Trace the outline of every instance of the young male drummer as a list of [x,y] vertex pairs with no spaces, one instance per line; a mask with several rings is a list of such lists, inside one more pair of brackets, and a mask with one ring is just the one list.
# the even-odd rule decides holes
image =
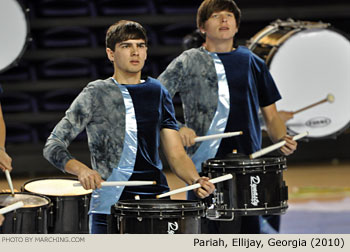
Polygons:
[[[281,98],[276,86],[264,62],[245,47],[241,46],[234,48],[234,37],[238,30],[240,22],[240,11],[233,0],[205,0],[198,9],[197,16],[197,26],[205,37],[205,42],[204,46],[187,50],[171,62],[165,71],[159,76],[159,80],[166,86],[172,97],[179,91],[183,104],[185,124],[179,131],[184,145],[189,147],[188,152],[192,157],[198,171],[201,171],[201,163],[210,158],[219,157],[224,157],[234,149],[243,154],[250,154],[260,149],[262,140],[258,113],[260,108],[266,123],[268,134],[272,141],[276,142],[283,139],[288,143],[280,149],[286,156],[293,153],[296,148],[297,144],[290,136],[286,135],[286,127],[276,111],[275,102]],[[210,221],[209,233],[260,233],[258,217],[243,218],[240,225],[240,219],[235,217],[235,221],[231,223]],[[243,130],[243,135],[238,137],[209,141],[194,145],[194,137],[204,135]]]
[[[114,64],[114,76],[104,80],[97,80],[88,84],[75,100],[67,111],[65,116],[57,125],[47,140],[44,150],[44,156],[55,166],[63,171],[76,175],[85,189],[94,189],[91,199],[90,210],[91,233],[107,233],[107,219],[111,206],[121,199],[133,199],[136,194],[142,198],[151,197],[169,190],[162,168],[158,153],[158,148],[161,143],[170,166],[181,179],[188,184],[199,182],[203,187],[195,191],[196,195],[201,198],[206,197],[214,191],[214,185],[205,177],[200,177],[191,160],[187,155],[183,147],[176,122],[172,102],[167,90],[155,79],[149,77],[141,81],[141,72],[147,56],[147,39],[145,30],[140,24],[130,21],[122,20],[109,27],[106,37],[106,50],[108,59]],[[70,143],[84,128],[87,132],[89,148],[91,153],[91,161],[92,169],[74,158],[67,149]],[[101,187],[102,180],[115,181],[142,180],[157,180],[157,186],[131,187]]]

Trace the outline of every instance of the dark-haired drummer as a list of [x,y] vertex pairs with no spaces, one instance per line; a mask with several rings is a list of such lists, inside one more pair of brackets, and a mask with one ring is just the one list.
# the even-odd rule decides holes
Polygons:
[[[94,189],[91,199],[90,210],[91,233],[107,233],[107,216],[110,212],[111,206],[121,199],[133,199],[136,194],[144,198],[150,198],[169,190],[166,179],[162,171],[162,166],[157,149],[161,143],[170,166],[179,178],[189,185],[197,181],[203,186],[194,192],[199,198],[207,197],[214,189],[214,185],[205,177],[200,177],[193,163],[184,150],[179,133],[170,96],[165,88],[155,79],[149,77],[141,81],[141,72],[147,56],[147,39],[145,30],[141,25],[135,22],[122,20],[109,27],[106,37],[106,50],[108,58],[114,65],[114,75],[110,78],[89,83],[74,101],[67,111],[65,116],[57,125],[47,140],[44,150],[44,156],[55,166],[63,171],[76,175],[85,189]],[[92,169],[74,158],[67,149],[70,143],[83,129],[86,129],[91,157]],[[157,186],[133,187],[101,187],[102,180],[115,181],[142,180],[157,180]]]
[[[262,144],[261,127],[259,121],[259,108],[262,111],[270,138],[274,143],[283,139],[288,143],[280,150],[286,155],[293,153],[296,148],[297,144],[290,136],[286,135],[286,128],[284,123],[278,115],[275,104],[281,97],[265,63],[248,49],[242,46],[234,48],[234,38],[239,28],[241,12],[233,0],[205,0],[198,9],[197,16],[197,26],[205,38],[204,46],[187,50],[171,62],[165,71],[159,76],[159,80],[166,86],[172,96],[179,92],[183,104],[185,124],[179,130],[184,146],[193,146],[187,149],[198,171],[201,171],[201,163],[213,157],[224,157],[235,149],[240,153],[248,155],[260,149]],[[243,218],[242,225],[237,217],[235,223],[217,222],[217,226],[210,227],[209,233],[260,233],[258,217]],[[243,131],[243,135],[236,137],[203,142],[194,146],[194,137],[215,133]],[[195,197],[190,195],[190,199]]]

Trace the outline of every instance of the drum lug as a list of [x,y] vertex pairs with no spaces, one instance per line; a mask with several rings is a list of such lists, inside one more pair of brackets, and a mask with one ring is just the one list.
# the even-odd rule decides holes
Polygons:
[[13,215],[13,225],[12,229],[13,233],[16,233],[16,228],[17,230],[16,226],[17,228],[17,212],[18,211],[14,210]]
[[36,230],[38,230],[38,233],[41,234],[44,232],[41,228],[43,225],[42,226],[43,217],[43,213],[41,207],[40,207],[37,212],[37,220],[38,218],[37,226]]

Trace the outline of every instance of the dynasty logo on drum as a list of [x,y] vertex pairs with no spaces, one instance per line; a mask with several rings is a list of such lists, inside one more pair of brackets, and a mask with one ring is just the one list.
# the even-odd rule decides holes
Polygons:
[[329,126],[327,125],[331,124],[331,119],[326,117],[316,117],[314,118],[313,118],[309,120],[305,123],[306,125],[307,126],[313,128],[319,128]]
[[251,196],[251,203],[253,206],[257,206],[259,202],[258,195],[258,191],[257,186],[260,182],[260,177],[258,176],[251,176],[250,179]]
[[168,234],[175,234],[175,231],[179,230],[178,229],[178,223],[176,222],[170,223],[172,222],[168,222]]

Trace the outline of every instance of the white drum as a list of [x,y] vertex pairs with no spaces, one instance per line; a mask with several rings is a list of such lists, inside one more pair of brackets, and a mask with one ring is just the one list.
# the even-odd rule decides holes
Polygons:
[[296,22],[292,20],[284,21],[277,20],[256,34],[249,42],[248,46],[252,51],[265,60],[282,96],[281,100],[276,103],[278,110],[295,111],[326,98],[328,94],[334,95],[334,103],[326,102],[296,114],[292,120],[287,121],[288,130],[296,134],[309,131],[309,138],[323,138],[334,137],[342,132],[349,126],[350,118],[350,40],[339,32],[331,28],[329,24],[303,21]]
[[24,52],[26,46],[29,38],[29,26],[27,20],[27,16],[25,12],[19,2],[15,0],[0,0],[0,34],[2,34],[2,39],[0,39],[0,73],[4,71],[17,62]]

